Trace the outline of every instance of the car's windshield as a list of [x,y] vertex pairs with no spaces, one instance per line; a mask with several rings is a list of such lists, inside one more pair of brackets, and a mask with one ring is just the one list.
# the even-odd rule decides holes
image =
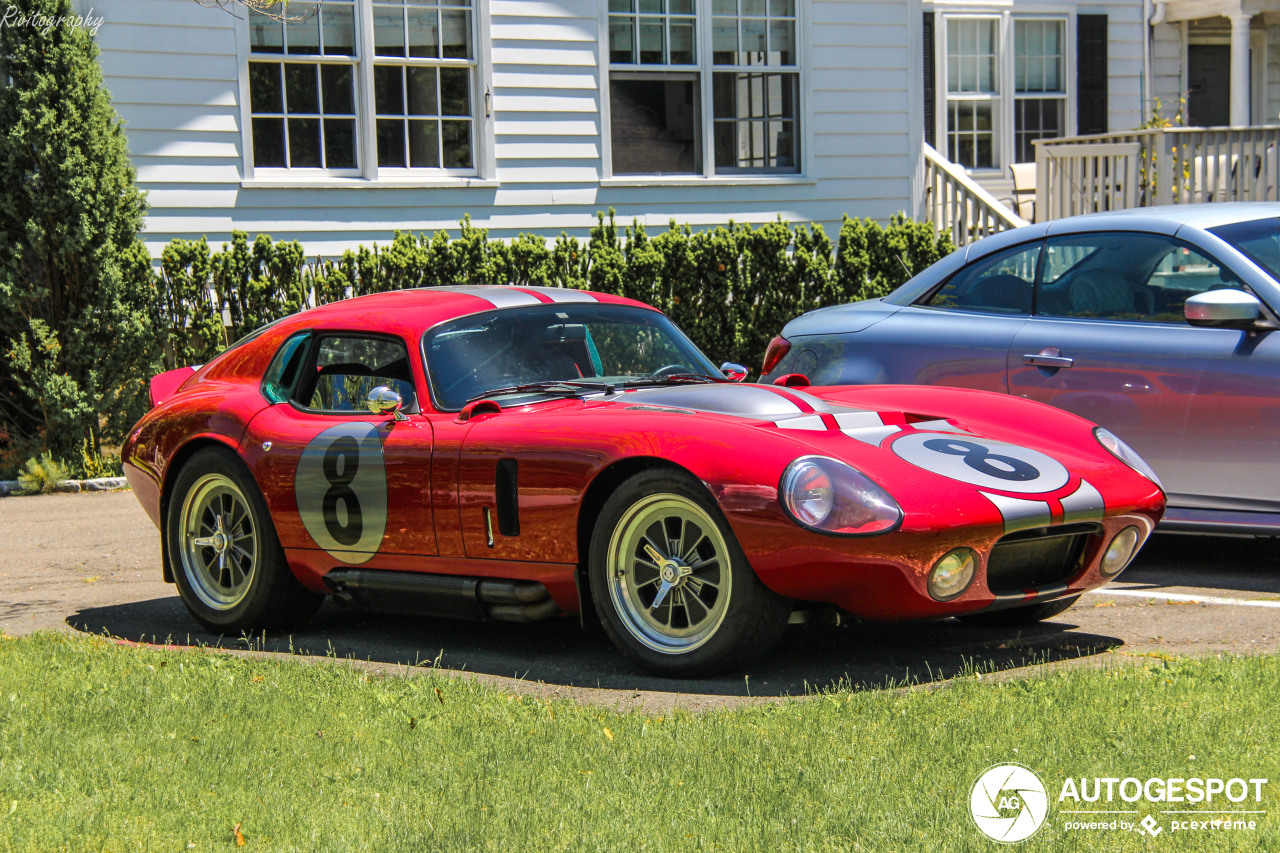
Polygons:
[[570,381],[591,389],[655,376],[668,377],[690,374],[720,377],[719,371],[662,313],[629,306],[577,303],[559,304],[493,311],[464,317],[436,326],[423,336],[424,357],[437,407],[442,410],[459,410],[469,401],[485,394],[541,382]]
[[1270,274],[1274,280],[1280,281],[1280,218],[1265,218],[1215,227],[1208,230],[1233,246]]

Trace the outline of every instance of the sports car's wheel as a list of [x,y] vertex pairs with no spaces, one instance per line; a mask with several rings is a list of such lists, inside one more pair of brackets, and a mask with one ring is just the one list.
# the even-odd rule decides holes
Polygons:
[[1079,595],[1046,603],[1011,608],[984,613],[976,613],[957,617],[961,621],[972,626],[1000,628],[1026,626],[1050,618],[1066,611],[1078,600]]
[[665,470],[642,472],[625,481],[605,503],[592,536],[589,563],[592,598],[607,634],[624,655],[644,668],[661,675],[683,677],[707,674],[768,650],[780,636],[790,611],[790,602],[767,589],[756,576],[721,513],[699,483],[691,477]]
[[292,627],[302,623],[314,613],[324,598],[304,588],[289,571],[265,504],[251,476],[234,453],[212,448],[198,451],[179,472],[168,507],[166,536],[170,562],[181,598],[195,618],[209,629],[219,633]]

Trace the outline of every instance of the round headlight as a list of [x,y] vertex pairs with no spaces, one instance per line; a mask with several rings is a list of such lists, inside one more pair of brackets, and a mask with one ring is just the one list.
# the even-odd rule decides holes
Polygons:
[[961,547],[950,551],[937,562],[931,571],[928,580],[928,591],[935,600],[942,601],[953,599],[966,590],[974,575],[977,564],[977,554],[970,549]]
[[793,517],[807,526],[816,527],[828,518],[834,505],[834,491],[830,477],[815,460],[803,459],[790,467],[783,479],[782,494],[786,507]]
[[797,458],[784,471],[779,483],[779,498],[788,515],[800,525],[818,532],[844,536],[868,536],[887,532],[897,528],[902,519],[902,511],[894,499],[882,488],[860,472],[845,463],[829,457],[813,455]]
[[1137,527],[1129,526],[1120,531],[1112,540],[1108,546],[1103,556],[1100,567],[1101,574],[1107,577],[1114,576],[1127,566],[1134,554],[1140,538],[1140,532]]
[[1139,454],[1112,433],[1101,427],[1096,427],[1094,431],[1095,436],[1101,445],[1122,462],[1145,476],[1163,490],[1163,484],[1154,470]]

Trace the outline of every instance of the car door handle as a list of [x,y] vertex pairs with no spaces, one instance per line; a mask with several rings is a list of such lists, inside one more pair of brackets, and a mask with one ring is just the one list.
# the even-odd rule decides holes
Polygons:
[[1058,368],[1069,368],[1073,366],[1073,358],[1046,354],[1040,354],[1024,354],[1023,359],[1025,364],[1041,367]]

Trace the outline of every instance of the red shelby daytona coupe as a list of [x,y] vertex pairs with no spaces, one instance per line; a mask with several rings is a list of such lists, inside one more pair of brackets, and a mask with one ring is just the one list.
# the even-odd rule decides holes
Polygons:
[[614,644],[631,660],[659,674],[690,675],[727,667],[775,643],[796,603],[832,605],[872,621],[955,617],[985,624],[1012,625],[1048,618],[1122,571],[1145,541],[1164,510],[1164,494],[1151,468],[1114,436],[1073,415],[1036,403],[980,391],[909,386],[807,387],[746,384],[733,364],[718,370],[660,311],[624,298],[567,289],[475,286],[396,291],[348,300],[293,315],[259,330],[203,366],[162,373],[151,382],[153,407],[132,430],[124,449],[125,475],[162,534],[163,570],[197,620],[218,633],[296,625],[310,616],[327,594],[348,597],[375,609],[435,616],[530,621],[576,612],[597,616]]

